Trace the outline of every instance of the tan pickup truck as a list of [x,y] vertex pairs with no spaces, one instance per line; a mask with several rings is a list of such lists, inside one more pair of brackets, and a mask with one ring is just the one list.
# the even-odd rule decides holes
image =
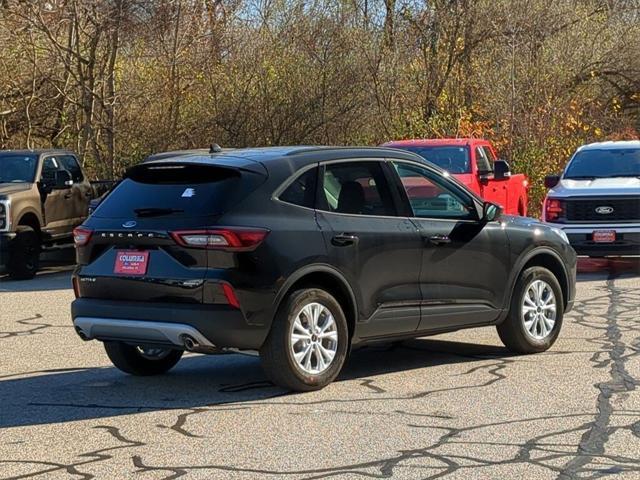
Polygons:
[[95,195],[93,187],[85,175],[76,156],[72,152],[60,150],[0,150],[0,271],[5,270],[15,279],[31,279],[38,270],[40,253],[44,249],[72,243],[72,229],[81,224],[87,216],[89,202]]

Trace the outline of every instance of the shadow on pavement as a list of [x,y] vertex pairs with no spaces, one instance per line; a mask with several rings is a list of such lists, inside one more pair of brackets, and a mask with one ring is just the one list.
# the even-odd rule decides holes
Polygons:
[[[285,395],[293,403],[301,400],[299,395],[290,394],[268,382],[262,371],[257,357],[234,354],[214,356],[191,355],[183,358],[175,369],[164,375],[153,377],[134,377],[126,375],[112,367],[77,369],[56,369],[34,372],[32,376],[24,377],[25,373],[0,376],[0,428],[57,423],[139,413],[149,411],[211,407],[262,400]],[[462,363],[487,359],[503,359],[511,356],[506,349],[497,346],[479,345],[431,339],[416,339],[394,347],[386,346],[364,349],[354,352],[338,380],[362,378],[362,385],[371,384],[371,377],[392,372],[424,368],[436,365]],[[369,385],[372,393],[386,393],[383,389]],[[327,397],[331,398],[331,385]]]
[[75,252],[73,248],[67,248],[65,249],[42,253],[41,259],[41,267],[35,278],[28,280],[22,280],[18,281],[10,279],[8,275],[0,275],[0,293],[5,292],[32,292],[58,290],[71,288],[71,282],[69,274],[73,269],[75,265]]

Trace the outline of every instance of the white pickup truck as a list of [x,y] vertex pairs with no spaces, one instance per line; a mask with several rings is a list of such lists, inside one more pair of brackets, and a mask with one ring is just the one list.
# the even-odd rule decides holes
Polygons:
[[543,211],[543,221],[549,222],[562,229],[567,235],[571,244],[579,255],[586,255],[594,257],[640,255],[640,141],[618,141],[588,144],[579,148],[572,157],[561,175],[553,175],[545,177],[545,186],[550,189],[545,199]]

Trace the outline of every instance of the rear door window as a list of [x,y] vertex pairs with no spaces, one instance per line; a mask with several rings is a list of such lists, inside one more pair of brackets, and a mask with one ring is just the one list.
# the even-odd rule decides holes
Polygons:
[[385,216],[395,216],[396,212],[388,183],[380,162],[372,161],[363,161],[359,162],[343,162],[326,165],[323,177],[323,187],[319,209],[331,212],[349,214]]
[[125,179],[115,188],[93,214],[95,217],[110,218],[124,218],[170,216],[187,217],[196,217],[218,215],[225,212],[233,205],[242,200],[263,183],[266,177],[256,173],[224,167],[205,165],[165,165],[161,166],[145,164],[133,168]]

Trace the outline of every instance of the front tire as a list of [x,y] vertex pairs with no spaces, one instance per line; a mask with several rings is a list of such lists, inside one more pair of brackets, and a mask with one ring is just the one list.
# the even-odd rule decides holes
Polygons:
[[564,302],[561,288],[557,279],[550,271],[545,268],[536,266],[527,269],[522,272],[515,286],[508,316],[497,328],[500,338],[506,347],[513,352],[526,354],[546,351],[553,345],[559,334],[562,325],[564,309]]
[[17,235],[10,243],[7,267],[10,277],[17,280],[25,280],[32,279],[35,275],[39,268],[41,245],[40,239],[37,233],[32,227],[25,226],[19,228]]
[[268,377],[274,384],[293,391],[308,391],[319,390],[333,381],[341,370],[347,355],[349,340],[347,321],[341,306],[331,294],[318,288],[309,288],[295,291],[289,295],[278,310],[268,337],[260,351],[263,367]]
[[104,342],[104,347],[107,354],[112,363],[120,370],[126,373],[137,376],[149,376],[165,373],[175,366],[183,355],[183,351],[179,350],[151,348],[145,348],[138,346],[133,346],[120,342]]

